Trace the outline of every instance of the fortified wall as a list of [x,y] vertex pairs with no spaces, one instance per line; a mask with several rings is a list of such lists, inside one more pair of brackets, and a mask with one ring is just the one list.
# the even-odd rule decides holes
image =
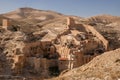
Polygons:
[[101,39],[101,41],[103,44],[105,48],[105,50],[108,50],[108,41],[98,32],[94,29],[95,28],[88,25],[83,25],[86,27],[91,31],[93,35],[95,35],[100,41]]
[[[23,51],[21,52],[19,52],[17,48],[16,51],[12,52],[15,54],[12,59],[13,60],[12,65],[12,67],[11,67],[14,74],[20,74],[25,73],[30,75],[30,76],[34,74],[34,75],[38,74],[37,75],[45,77],[48,77],[52,75],[57,75],[61,72],[65,70],[69,70],[87,63],[91,60],[98,55],[99,55],[106,51],[108,47],[108,41],[99,33],[91,26],[86,25],[82,24],[76,24],[75,20],[73,18],[69,17],[67,17],[66,20],[66,28],[68,33],[59,35],[59,38],[54,39],[54,41],[45,39],[44,41],[42,40],[35,41],[31,42],[25,42],[23,39],[24,46],[21,50]],[[2,22],[4,23],[4,27],[9,25],[6,20]]]
[[61,44],[57,49],[58,53],[60,54],[59,61],[59,70],[62,71],[66,69],[71,69],[82,65],[87,63],[93,59],[93,58],[107,50],[108,46],[108,41],[99,33],[91,26],[86,25],[82,24],[76,24],[73,18],[67,18],[67,27],[68,25],[70,32],[71,30],[71,34],[69,34],[61,36],[59,41],[62,41],[60,42]]

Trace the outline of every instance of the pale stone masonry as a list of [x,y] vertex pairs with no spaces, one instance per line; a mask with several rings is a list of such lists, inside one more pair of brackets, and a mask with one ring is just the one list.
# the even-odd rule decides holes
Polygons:
[[3,28],[7,30],[8,29],[6,28],[11,26],[10,22],[11,21],[7,19],[3,19],[2,26]]
[[[52,31],[48,30],[50,33],[46,33],[45,36],[47,35],[48,37],[44,37],[44,36],[39,40],[34,41],[30,41],[29,39],[26,41],[27,38],[24,38],[27,36],[20,33],[19,34],[23,39],[18,40],[19,38],[15,41],[21,41],[21,45],[14,47],[14,51],[12,48],[10,51],[11,53],[8,52],[9,55],[14,54],[13,58],[11,59],[13,60],[12,65],[12,71],[16,74],[21,74],[25,71],[30,74],[36,74],[41,75],[44,77],[48,77],[55,71],[59,73],[65,70],[69,70],[83,65],[84,64],[88,63],[91,60],[96,56],[108,50],[108,41],[98,32],[91,26],[86,25],[82,24],[76,24],[74,19],[70,17],[66,17],[65,19],[66,21],[65,27],[63,32],[59,31],[61,32],[55,36],[54,37]],[[7,26],[8,28],[10,25],[8,20],[3,20],[3,28],[7,30]],[[51,33],[50,35],[51,32],[53,37],[51,39]],[[32,37],[36,36],[35,35],[34,33]],[[10,46],[13,44],[14,43],[12,43]],[[49,36],[50,38],[48,39]],[[13,45],[15,46],[17,45]],[[15,38],[16,40],[16,37]]]

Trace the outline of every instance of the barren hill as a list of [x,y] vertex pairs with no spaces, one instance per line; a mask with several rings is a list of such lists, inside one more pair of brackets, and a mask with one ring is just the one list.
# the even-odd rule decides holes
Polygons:
[[26,7],[24,8],[20,8],[14,11],[6,13],[7,14],[3,14],[3,16],[16,20],[29,22],[27,21],[31,22],[29,23],[36,21],[36,22],[39,21],[39,22],[51,19],[55,19],[56,18],[64,16],[63,15],[59,13],[51,11],[46,11],[48,10],[44,11],[46,10],[40,10]]
[[59,77],[55,79],[50,79],[53,80],[119,80],[120,78],[120,48],[118,49],[117,49],[113,51],[106,52],[103,54],[99,56],[98,56],[88,63],[89,64],[84,65],[81,67],[74,69],[63,74]]
[[[20,24],[21,30],[24,30],[22,31],[27,32],[29,29],[30,32],[35,30],[38,29],[38,26],[36,26],[37,24],[45,21],[49,21],[53,20],[57,18],[63,18],[64,16],[64,15],[53,11],[47,10],[40,10],[26,7],[24,8],[20,8],[14,11],[9,12],[5,14],[1,14],[0,16],[3,16],[13,20],[17,22],[18,24],[19,26]],[[14,23],[13,24],[14,26]]]

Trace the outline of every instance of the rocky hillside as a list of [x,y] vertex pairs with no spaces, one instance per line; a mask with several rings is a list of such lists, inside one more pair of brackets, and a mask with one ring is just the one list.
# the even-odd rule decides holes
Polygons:
[[[12,19],[12,24],[16,27],[20,26],[21,30],[26,33],[28,33],[29,30],[29,33],[34,32],[37,30],[41,30],[41,27],[45,27],[44,26],[52,23],[58,21],[63,18],[67,16],[53,11],[41,10],[40,10],[26,7],[24,8],[20,8],[16,10],[5,14],[1,14],[0,16]],[[75,19],[76,23],[83,23],[91,25],[99,32],[108,40],[109,40],[110,48],[111,49],[115,49],[120,47],[120,42],[119,44],[120,38],[120,17],[116,16],[108,15],[97,15],[99,16],[95,16],[88,18],[83,18],[75,16],[69,16]],[[55,25],[57,24],[55,23],[54,23]],[[64,25],[64,22],[63,23]]]
[[106,52],[103,54],[99,56],[98,56],[88,63],[89,64],[83,65],[83,66],[72,70],[60,75],[58,78],[52,79],[50,80],[119,80],[120,78],[120,48],[118,49],[117,49],[113,51]]
[[[120,17],[113,16],[109,15],[104,15],[96,16],[88,18],[83,18],[75,16],[69,16],[61,14],[56,12],[50,11],[41,10],[30,8],[21,8],[14,11],[5,14],[1,14],[0,17],[0,68],[0,75],[1,73],[0,79],[4,77],[6,78],[6,74],[8,75],[7,78],[12,74],[13,70],[11,70],[11,66],[15,66],[9,63],[14,63],[18,67],[14,69],[19,71],[19,64],[15,62],[14,57],[15,53],[18,57],[18,55],[23,56],[19,54],[23,51],[23,47],[30,43],[38,41],[53,40],[57,40],[53,42],[51,42],[56,44],[57,45],[55,49],[59,48],[58,44],[61,42],[66,44],[66,42],[64,41],[67,41],[66,36],[68,36],[68,39],[73,39],[78,40],[78,42],[87,38],[94,41],[95,39],[100,45],[101,41],[99,43],[100,36],[96,38],[95,35],[97,35],[96,33],[100,32],[109,42],[109,46],[108,46],[110,50],[113,49],[120,48],[120,21]],[[67,80],[65,79],[72,80],[117,80],[120,76],[120,49],[119,49],[112,51],[102,54],[104,52],[100,52],[102,55],[97,57],[87,64],[82,66],[82,67],[74,69],[68,72],[63,73],[60,77],[55,79],[56,80]],[[23,76],[27,75],[31,76],[31,74],[37,76],[35,71],[32,72],[33,67],[26,65],[22,67],[25,67],[24,73]],[[7,30],[3,28],[2,23],[2,19],[9,19],[12,25],[8,27],[9,29]],[[37,48],[33,46],[32,51],[30,56],[33,57],[37,56],[37,58],[38,58],[41,48],[40,50],[33,50]],[[88,51],[91,45],[87,45],[88,49],[84,51]],[[63,47],[64,45],[62,46],[64,50],[59,52],[62,52],[67,49]],[[92,43],[95,43],[92,47],[97,46],[95,42]],[[73,44],[67,44],[69,46],[73,46]],[[15,76],[15,80],[19,77],[20,76],[16,77]],[[93,50],[90,49],[91,51],[95,51],[93,47]],[[90,27],[88,25],[91,25],[94,27]],[[25,71],[25,70],[30,70],[29,72]],[[87,36],[93,36],[91,37],[85,37]],[[86,43],[89,42],[86,39]],[[38,55],[35,51],[38,51]],[[70,17],[69,20],[66,18]],[[36,54],[37,55],[33,55],[32,53]],[[75,35],[79,33],[80,35]],[[29,51],[28,49],[28,55],[29,53],[30,49]],[[86,26],[85,25],[85,24],[89,24]],[[71,22],[71,24],[67,24]],[[93,29],[95,30],[91,30],[91,28]],[[92,34],[90,33],[94,33],[94,35]],[[60,40],[60,36],[62,40]],[[101,42],[104,43],[105,41]],[[5,76],[1,76],[4,75],[5,73]],[[73,18],[73,23],[72,21]],[[61,35],[63,36],[62,38]],[[36,42],[35,45],[37,44]],[[80,61],[75,61],[78,62]],[[8,80],[10,79],[5,79]]]
[[109,15],[97,15],[99,16],[94,16],[86,19],[88,20],[84,22],[87,22],[87,24],[92,25],[95,29],[96,27],[96,30],[102,34],[107,40],[109,40],[110,47],[111,49],[115,49],[120,47],[120,17]]

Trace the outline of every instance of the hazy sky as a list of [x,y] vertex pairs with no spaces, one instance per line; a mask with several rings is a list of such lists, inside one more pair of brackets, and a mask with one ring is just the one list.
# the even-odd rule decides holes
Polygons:
[[64,14],[73,15],[84,17],[87,17],[95,15],[104,14],[109,14],[113,15],[120,16],[120,0],[0,0],[0,13],[3,13],[11,11],[21,7],[30,7],[39,9],[44,10],[51,10],[59,12]]

